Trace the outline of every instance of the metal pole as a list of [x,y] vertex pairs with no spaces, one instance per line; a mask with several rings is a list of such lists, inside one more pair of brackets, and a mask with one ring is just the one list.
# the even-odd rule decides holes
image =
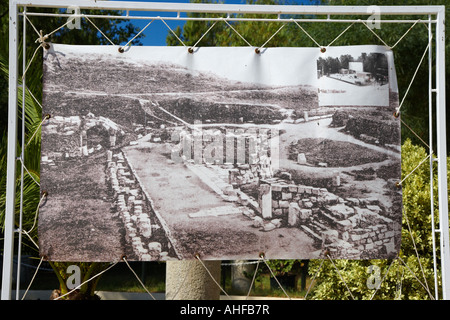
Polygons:
[[[25,74],[23,74],[22,83],[22,114],[21,137],[21,152],[20,157],[21,161],[20,186],[20,199],[19,218],[17,255],[16,270],[16,300],[19,300],[21,276],[22,242],[23,211],[23,201],[24,179],[24,172],[25,150],[26,146],[25,141],[25,117],[26,111],[25,107],[26,83],[26,79]],[[22,20],[23,21],[22,50],[22,74],[26,68],[26,25],[25,14]],[[26,7],[23,8],[23,13],[26,14]]]
[[[310,5],[258,5],[236,4],[187,3],[175,3],[161,2],[115,1],[69,0],[15,0],[18,5],[33,7],[66,8],[74,5],[84,9],[126,10],[135,11],[143,11],[185,13],[191,12],[237,14],[250,14],[297,15],[301,14],[308,15],[363,15],[370,16],[372,13],[368,6],[346,6]],[[380,14],[395,15],[421,15],[436,14],[436,6],[379,6]]]
[[[432,48],[433,30],[431,22],[428,22],[428,40],[430,45],[428,54],[429,82],[429,91],[428,95],[429,101],[429,152],[430,156],[429,161],[430,185],[430,206],[432,237],[433,258],[434,278],[435,298],[437,301],[439,296],[437,270],[436,245],[436,236],[434,208],[434,173],[433,169],[434,163],[433,136],[433,98],[434,94],[433,83],[433,52]],[[431,21],[431,14],[428,19]]]
[[15,0],[10,0],[9,5],[9,87],[8,110],[8,135],[7,158],[7,171],[6,194],[4,246],[3,257],[2,285],[1,300],[11,300],[11,291],[13,266],[14,244],[15,201],[16,179],[16,152],[17,130],[17,100],[18,94],[17,90],[18,72],[17,58],[18,56],[18,9]]
[[437,87],[436,98],[437,135],[438,185],[438,197],[439,209],[441,257],[442,291],[444,300],[450,300],[450,276],[449,272],[450,264],[450,251],[449,232],[448,209],[447,165],[446,136],[446,124],[445,69],[445,7],[441,6],[438,11],[437,16],[438,23],[436,25],[436,83]]

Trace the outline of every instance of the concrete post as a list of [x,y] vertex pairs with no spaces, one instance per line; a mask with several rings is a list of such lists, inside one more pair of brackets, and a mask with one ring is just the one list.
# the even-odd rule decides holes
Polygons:
[[231,266],[231,282],[232,290],[233,294],[247,295],[251,285],[251,278],[255,270],[255,264],[246,264],[244,260],[234,260],[235,265]]
[[213,280],[203,265],[204,264],[214,278],[217,283],[220,283],[221,267],[221,261],[207,261],[188,260],[184,261],[166,261],[166,300],[219,300],[221,291],[218,285]]

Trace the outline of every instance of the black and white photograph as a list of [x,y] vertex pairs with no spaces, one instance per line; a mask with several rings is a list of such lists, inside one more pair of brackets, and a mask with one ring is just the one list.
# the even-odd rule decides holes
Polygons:
[[395,114],[399,103],[393,53],[383,46],[358,46],[330,47],[324,52],[317,48],[263,48],[259,54],[249,47],[201,47],[189,52],[186,47],[127,47],[121,53],[116,46],[83,46],[53,44],[44,52],[43,113],[48,118],[42,123],[41,187],[48,195],[40,209],[38,225],[40,255],[51,261],[117,261],[125,257],[130,261],[201,260],[257,260],[262,253],[266,259],[321,259],[329,256],[335,259],[389,259],[397,256],[401,241],[402,195],[398,183],[401,177],[400,121]]
[[319,82],[319,106],[342,105],[369,106],[389,106],[389,92],[390,88],[389,83],[389,71],[388,58],[386,53],[374,52],[362,52],[361,55],[355,57],[348,53],[344,53],[339,56],[335,55],[324,55],[318,58],[317,63]]

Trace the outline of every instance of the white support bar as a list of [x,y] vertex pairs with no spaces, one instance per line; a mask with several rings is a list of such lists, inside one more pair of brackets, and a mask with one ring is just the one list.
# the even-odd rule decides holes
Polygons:
[[431,221],[432,239],[433,261],[434,280],[435,298],[437,301],[439,298],[439,287],[437,273],[437,261],[436,238],[436,229],[434,209],[434,172],[433,168],[434,164],[434,152],[433,147],[434,143],[433,138],[433,130],[434,126],[433,117],[433,100],[434,96],[433,77],[433,49],[432,51],[433,29],[431,23],[429,23],[428,28],[428,40],[430,44],[428,55],[428,78],[429,82],[428,87],[429,92],[428,95],[429,127],[429,154],[431,155],[429,159],[430,188],[430,207]]
[[16,179],[16,156],[17,126],[18,68],[17,60],[18,56],[18,8],[14,2],[10,0],[9,11],[9,87],[8,110],[8,135],[7,158],[7,172],[6,195],[4,243],[3,258],[2,281],[1,300],[11,300],[11,290],[13,266],[14,244],[15,201]]
[[[34,7],[66,8],[70,6],[76,6],[85,9],[112,10],[146,11],[163,12],[191,12],[214,13],[262,14],[272,14],[276,15],[280,14],[313,15],[372,15],[372,11],[370,6],[336,6],[320,5],[316,6],[302,5],[257,5],[193,3],[135,2],[114,1],[72,0],[16,0],[17,5],[21,6]],[[436,6],[378,6],[380,15],[422,15],[437,14]]]
[[437,135],[438,179],[439,223],[440,230],[441,258],[442,288],[444,300],[450,300],[450,253],[449,230],[448,204],[447,165],[446,128],[446,122],[445,69],[445,7],[441,7],[437,15],[436,34],[436,86],[437,84],[436,103]]

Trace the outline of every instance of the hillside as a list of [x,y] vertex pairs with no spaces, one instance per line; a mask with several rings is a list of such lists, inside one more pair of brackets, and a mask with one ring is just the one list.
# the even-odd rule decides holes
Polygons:
[[[282,113],[287,109],[298,111],[310,110],[318,106],[317,90],[311,87],[270,87],[220,78],[213,74],[194,72],[180,66],[166,63],[150,64],[138,63],[98,55],[88,57],[69,55],[49,55],[44,64],[44,91],[48,99],[46,105],[50,112],[64,112],[68,115],[88,113],[101,114],[127,126],[129,121],[143,122],[142,104],[147,108],[147,112],[166,119],[168,115],[161,112],[157,106],[163,107],[191,123],[195,120],[218,122],[233,122],[242,121],[269,122],[273,120],[281,120],[286,116]],[[74,108],[61,108],[61,100],[68,100]],[[125,113],[128,119],[121,119],[117,113]]]

